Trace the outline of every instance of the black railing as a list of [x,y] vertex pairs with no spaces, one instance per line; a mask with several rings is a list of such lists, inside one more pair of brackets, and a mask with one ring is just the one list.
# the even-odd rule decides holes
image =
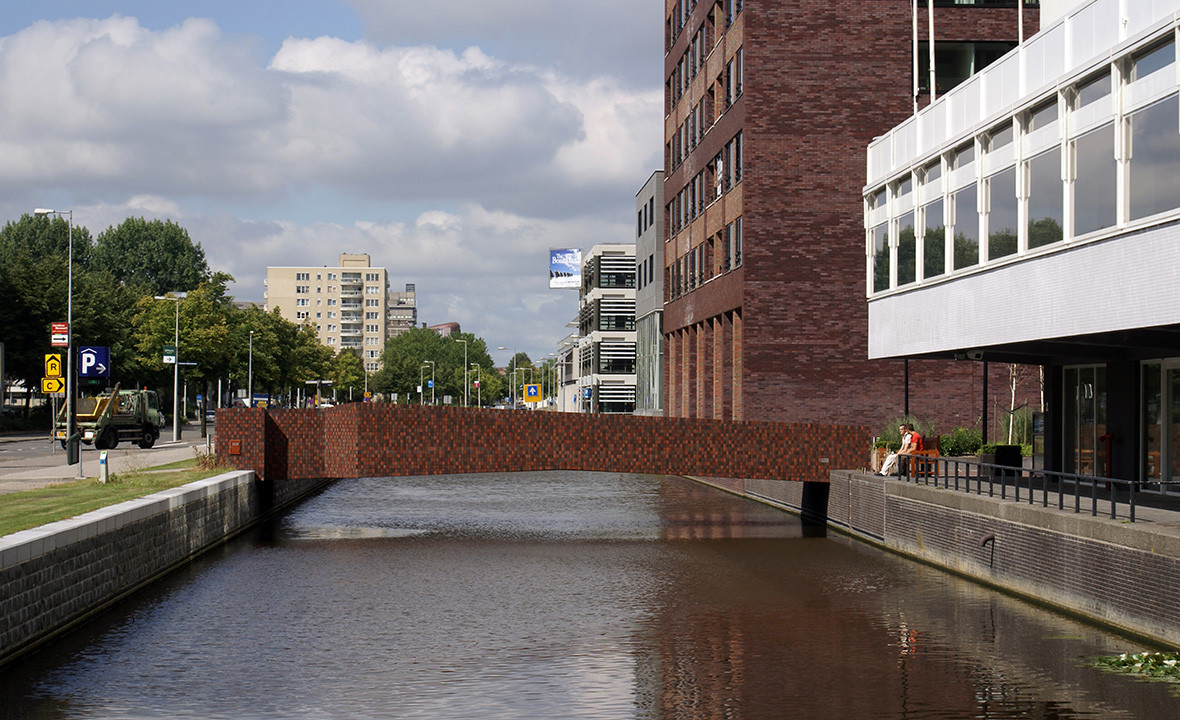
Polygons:
[[1126,507],[1126,519],[1135,523],[1137,495],[1143,492],[1141,482],[1079,474],[984,463],[953,458],[919,458],[908,458],[901,480],[975,494],[1023,502],[1048,508],[1052,497],[1058,510],[1065,510],[1072,506],[1073,513],[1080,513],[1087,509],[1091,515],[1097,517],[1101,505],[1104,515],[1108,504],[1110,519],[1118,519],[1120,503]]

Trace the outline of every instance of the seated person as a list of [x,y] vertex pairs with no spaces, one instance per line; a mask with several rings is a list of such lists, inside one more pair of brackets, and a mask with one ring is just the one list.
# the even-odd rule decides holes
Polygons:
[[893,474],[900,461],[902,465],[899,470],[905,473],[909,464],[904,464],[906,459],[901,456],[909,456],[922,449],[922,440],[920,434],[915,431],[912,424],[907,423],[899,426],[902,442],[901,447],[897,453],[891,453],[886,459],[880,472],[882,476]]

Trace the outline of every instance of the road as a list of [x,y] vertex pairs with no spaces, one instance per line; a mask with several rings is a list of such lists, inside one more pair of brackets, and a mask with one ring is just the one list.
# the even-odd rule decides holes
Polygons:
[[[0,435],[0,494],[36,488],[77,479],[80,475],[78,465],[67,465],[65,452],[58,442],[51,442],[46,434]],[[108,451],[108,468],[111,473],[127,472],[170,463],[191,458],[198,452],[205,453],[207,444],[197,427],[185,427],[181,442],[171,442],[172,432],[170,425],[162,431],[161,436],[153,448],[143,450],[133,443],[120,443],[116,449]],[[92,446],[82,445],[81,477],[97,477],[100,452]],[[210,448],[214,431],[210,428]]]

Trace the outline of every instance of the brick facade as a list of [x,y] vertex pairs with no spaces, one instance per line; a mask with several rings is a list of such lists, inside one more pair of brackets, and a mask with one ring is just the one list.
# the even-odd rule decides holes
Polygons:
[[554,470],[574,470],[709,476],[826,482],[831,468],[862,467],[866,459],[870,433],[864,428],[831,425],[740,422],[565,413],[521,412],[422,406],[355,403],[322,410],[282,410],[238,409],[218,411],[218,459],[234,467],[253,470],[263,480]]
[[[664,194],[668,206],[739,131],[742,135],[742,178],[680,229],[666,217],[665,265],[669,269],[694,248],[705,245],[709,280],[680,296],[668,289],[663,328],[668,338],[667,415],[767,421],[869,424],[875,428],[904,411],[905,399],[903,361],[868,361],[865,239],[862,198],[868,143],[912,114],[912,20],[909,0],[835,0],[823,3],[746,0],[743,11],[711,47],[705,65],[675,104],[668,95],[665,140],[670,142],[740,47],[744,63],[743,92],[729,108],[717,108],[718,116],[680,164],[666,170]],[[910,362],[910,411],[945,432],[956,426],[978,427],[984,403],[980,363]],[[1017,8],[938,7],[934,15],[937,40],[1016,41]],[[700,0],[665,57],[665,78],[672,78],[695,33],[722,4]],[[742,218],[743,266],[722,272],[715,241],[725,224]],[[728,401],[710,402],[701,378],[716,379],[732,372]],[[1006,369],[994,367],[990,379],[993,396],[1005,385]],[[1026,34],[1037,31],[1037,12],[1025,12]],[[927,36],[925,7],[918,18],[922,41]],[[1024,399],[1035,400],[1036,388],[1028,387]],[[732,326],[732,339],[718,331]]]

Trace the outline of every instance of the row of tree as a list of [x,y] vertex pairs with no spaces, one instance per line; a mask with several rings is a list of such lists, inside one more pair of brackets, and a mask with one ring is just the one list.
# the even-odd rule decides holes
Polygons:
[[[433,362],[434,396],[440,401],[448,395],[461,404],[467,381],[472,403],[494,404],[509,394],[509,380],[495,370],[484,341],[468,333],[445,338],[428,329],[413,329],[390,340],[382,351],[382,370],[367,377],[359,350],[343,349],[335,353],[318,342],[314,325],[294,323],[254,305],[239,307],[226,292],[231,276],[209,270],[203,249],[176,222],[130,218],[93,238],[85,226],[70,227],[64,218],[26,215],[0,229],[0,333],[6,352],[8,378],[24,381],[26,387],[39,388],[45,354],[50,352],[50,324],[67,320],[70,237],[73,242],[73,329],[75,346],[109,346],[112,364],[110,383],[154,387],[170,397],[172,367],[163,363],[163,346],[173,344],[179,322],[179,358],[185,382],[212,390],[219,379],[244,389],[252,367],[253,390],[288,399],[309,381],[330,380],[341,398],[360,399],[365,389],[405,402],[432,396],[426,385]],[[519,352],[512,367],[533,368],[528,356]],[[156,300],[157,296],[185,294],[178,302]]]

